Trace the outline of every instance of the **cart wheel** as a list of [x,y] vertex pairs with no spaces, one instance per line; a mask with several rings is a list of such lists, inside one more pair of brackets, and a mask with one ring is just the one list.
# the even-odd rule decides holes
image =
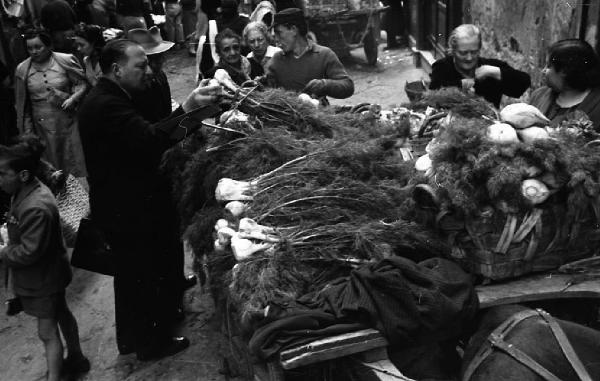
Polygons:
[[375,36],[372,27],[368,32],[363,39],[364,49],[368,65],[374,65],[377,63],[378,51],[378,47],[377,40]]

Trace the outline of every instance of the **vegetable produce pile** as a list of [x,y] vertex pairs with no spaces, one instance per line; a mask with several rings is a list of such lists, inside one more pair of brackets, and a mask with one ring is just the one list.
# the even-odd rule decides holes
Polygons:
[[407,183],[415,175],[412,163],[403,161],[396,145],[408,131],[399,123],[381,120],[369,113],[334,112],[333,108],[319,109],[305,103],[296,94],[273,89],[262,92],[253,91],[254,100],[261,99],[258,109],[263,109],[265,99],[269,110],[289,108],[296,121],[293,126],[278,118],[265,117],[258,112],[241,121],[229,123],[222,117],[219,127],[227,126],[233,132],[207,126],[201,129],[203,137],[173,148],[166,157],[165,168],[172,176],[186,237],[197,255],[207,254],[213,288],[216,293],[229,286],[233,304],[238,306],[241,317],[245,319],[262,310],[269,301],[283,301],[293,299],[348,272],[355,265],[397,253],[419,259],[443,254],[447,248],[423,227],[400,219],[403,204],[410,193]]
[[[595,137],[589,121],[583,114],[575,114],[555,129],[544,126],[549,122],[535,107],[524,104],[514,104],[506,107],[499,114],[501,120],[492,123],[486,118],[451,117],[448,125],[441,128],[427,147],[427,154],[417,160],[416,167],[422,175],[417,182],[425,185],[418,188],[429,193],[429,200],[436,205],[437,225],[454,246],[454,257],[461,258],[493,253],[505,255],[504,259],[517,252],[521,253],[519,260],[532,261],[559,249],[562,256],[568,247],[573,255],[590,255],[590,236],[578,236],[580,229],[598,229],[600,186],[600,151],[587,141]],[[497,277],[520,275],[516,272],[502,275],[483,272],[486,276]],[[545,264],[550,267],[560,263],[561,258],[555,258]]]

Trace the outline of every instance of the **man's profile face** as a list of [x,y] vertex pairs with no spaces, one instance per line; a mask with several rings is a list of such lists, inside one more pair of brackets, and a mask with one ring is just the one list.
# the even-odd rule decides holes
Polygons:
[[284,25],[276,25],[274,29],[275,40],[278,46],[285,52],[289,52],[294,51],[297,34],[297,28],[293,26],[289,27]]
[[115,75],[120,86],[126,90],[129,91],[141,90],[145,88],[145,77],[149,71],[148,66],[148,60],[144,51],[141,47],[136,45],[127,47],[125,54],[126,57],[120,63],[116,64]]

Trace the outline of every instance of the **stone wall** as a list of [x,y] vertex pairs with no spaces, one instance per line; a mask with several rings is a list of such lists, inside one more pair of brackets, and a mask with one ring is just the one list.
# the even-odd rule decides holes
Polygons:
[[503,59],[514,67],[530,73],[532,80],[532,89],[538,88],[541,84],[541,70],[545,65],[547,49],[553,42],[566,38],[577,37],[579,32],[579,23],[581,12],[580,1],[570,0],[464,0],[463,5],[464,21],[473,23],[481,27],[483,38],[482,56]]

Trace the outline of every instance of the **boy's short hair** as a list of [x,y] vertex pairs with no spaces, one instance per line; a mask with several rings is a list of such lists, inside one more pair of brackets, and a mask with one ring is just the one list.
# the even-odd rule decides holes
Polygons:
[[27,170],[33,173],[35,173],[39,167],[41,156],[45,148],[45,146],[38,136],[30,134],[18,136],[16,143],[13,145],[8,146],[0,145],[0,160],[6,160],[9,167],[16,172]]

